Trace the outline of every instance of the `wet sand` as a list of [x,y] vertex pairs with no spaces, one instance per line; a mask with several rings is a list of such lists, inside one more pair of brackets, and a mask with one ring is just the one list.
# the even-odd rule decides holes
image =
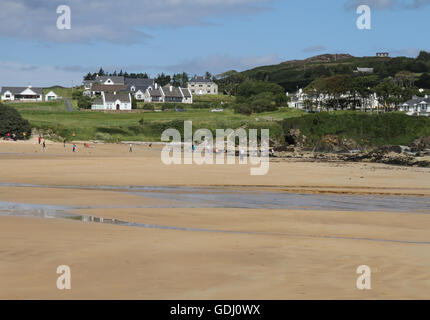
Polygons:
[[[128,227],[63,220],[0,216],[0,299],[280,299],[428,299],[430,290],[430,214],[381,212],[314,211],[218,208],[193,209],[179,208],[128,208],[144,203],[150,205],[158,200],[122,192],[76,189],[4,187],[0,188],[0,201],[50,205],[87,206],[104,206],[113,208],[79,209],[76,213],[148,224],[235,232],[198,232]],[[32,143],[0,143],[0,182],[49,185],[110,186],[244,186],[288,192],[412,195],[430,196],[430,169],[410,168],[371,164],[277,162],[272,164],[268,176],[252,177],[249,172],[250,166],[164,166],[160,160],[160,149],[136,146],[133,154],[128,154],[128,145],[99,145],[85,150],[80,144],[77,154],[72,154],[70,144],[65,150],[61,144],[48,144],[45,154],[40,146]],[[372,291],[359,291],[356,287],[356,267],[368,264],[372,269]],[[56,267],[68,264],[72,270],[72,291],[59,291],[56,287]]]

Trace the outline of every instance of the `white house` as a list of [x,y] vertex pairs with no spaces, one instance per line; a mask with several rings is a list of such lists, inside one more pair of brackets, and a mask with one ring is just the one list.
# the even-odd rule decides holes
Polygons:
[[183,98],[183,103],[192,104],[193,102],[193,96],[191,92],[192,91],[187,88],[179,88],[182,94]]
[[144,97],[144,101],[148,103],[154,102],[171,103],[180,103],[193,104],[193,96],[190,89],[186,88],[175,87],[169,84],[163,87],[159,87],[155,84],[154,88],[150,87],[146,90]]
[[126,85],[129,92],[133,95],[136,100],[144,100],[145,96],[145,93],[148,88],[154,88],[155,84],[155,80],[153,79],[136,78],[125,78],[125,85]]
[[45,101],[51,101],[59,99],[59,97],[55,92],[51,91],[45,95]]
[[165,102],[164,98],[165,96],[162,88],[160,86],[159,88],[157,82],[154,86],[154,88],[150,87],[145,91],[144,100],[146,103],[157,102]]
[[102,92],[101,97],[93,101],[91,110],[107,110],[128,111],[132,111],[132,103],[131,94],[123,92],[115,93]]
[[30,86],[26,87],[3,87],[1,93],[1,99],[4,101],[11,101],[34,102],[43,101],[43,89]]
[[400,111],[406,112],[409,115],[425,116],[429,116],[430,114],[430,99],[428,96],[422,97],[424,98],[415,96],[412,99],[407,101],[399,106]]
[[188,83],[188,88],[191,92],[192,94],[201,95],[214,94],[218,94],[218,85],[210,79],[208,79],[204,77],[194,76]]

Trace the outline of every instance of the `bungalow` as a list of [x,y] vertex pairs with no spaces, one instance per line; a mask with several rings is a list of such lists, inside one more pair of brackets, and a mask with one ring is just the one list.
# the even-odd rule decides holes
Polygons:
[[32,102],[43,101],[43,89],[30,86],[26,87],[3,87],[1,93],[1,99],[4,101],[30,101]]
[[122,92],[118,93],[102,92],[101,97],[94,100],[91,109],[94,110],[111,110],[124,111],[128,111],[132,110],[132,101],[130,93]]
[[430,98],[427,96],[423,97],[425,98],[414,96],[412,99],[405,102],[399,106],[400,111],[406,112],[406,113],[410,115],[427,116],[430,114]]
[[45,95],[45,101],[51,101],[59,99],[59,97],[55,92],[51,91]]

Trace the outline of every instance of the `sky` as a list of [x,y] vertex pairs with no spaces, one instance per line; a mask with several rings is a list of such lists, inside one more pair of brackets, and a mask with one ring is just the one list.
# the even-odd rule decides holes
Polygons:
[[[381,51],[390,52],[391,56],[416,56],[420,50],[430,50],[428,31],[430,27],[430,0],[213,0],[0,0],[0,86],[43,86],[60,85],[69,87],[80,84],[83,76],[89,72],[97,72],[101,66],[106,71],[146,72],[153,77],[162,72],[169,73],[186,72],[192,75],[207,72],[218,74],[232,69],[240,71],[263,65],[277,64],[283,61],[308,58],[315,55],[329,53],[348,53],[354,56],[372,56]],[[357,8],[361,5],[368,5],[371,10],[371,29],[362,30],[357,27]],[[65,11],[57,12],[57,8],[64,5],[70,7],[70,29],[61,27],[67,21],[62,19]],[[60,28],[56,23],[60,17]]]

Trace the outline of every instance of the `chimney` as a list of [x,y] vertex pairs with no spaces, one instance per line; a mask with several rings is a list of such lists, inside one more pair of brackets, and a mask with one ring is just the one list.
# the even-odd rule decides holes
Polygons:
[[174,91],[173,90],[173,86],[170,86],[170,92]]
[[157,91],[158,87],[158,84],[156,82],[155,84],[155,88]]

